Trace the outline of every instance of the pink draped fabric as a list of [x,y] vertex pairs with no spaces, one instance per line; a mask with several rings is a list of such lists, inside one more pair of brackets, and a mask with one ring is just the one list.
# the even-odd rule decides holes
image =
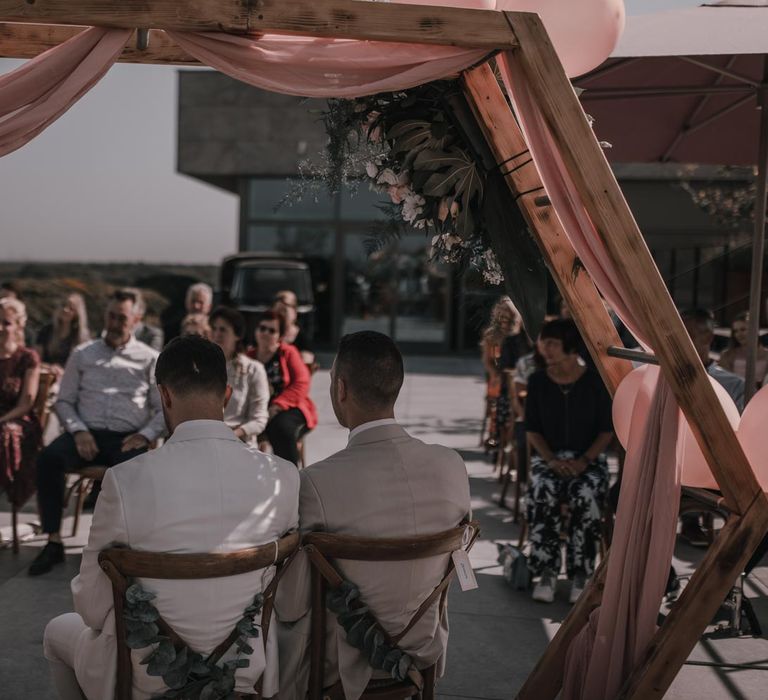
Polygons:
[[616,523],[602,602],[571,646],[567,655],[562,700],[590,699],[595,700],[616,698],[629,673],[637,664],[656,630],[656,620],[669,572],[669,565],[673,552],[680,493],[680,472],[676,457],[678,407],[668,383],[659,379],[658,368],[650,368],[656,371],[648,372],[635,404]]
[[[636,406],[624,470],[620,500],[602,602],[570,647],[566,664],[562,698],[566,700],[610,700],[616,696],[629,671],[650,642],[656,628],[656,618],[665,588],[674,544],[680,485],[680,471],[677,459],[678,408],[668,384],[656,371],[653,383],[646,383]],[[601,292],[636,337],[647,345],[647,334],[632,307],[633,291],[623,287],[562,160],[545,120],[514,54],[509,51],[499,59],[501,73],[548,196],[578,256]]]
[[266,35],[257,39],[220,33],[192,33],[168,32],[169,37],[196,59],[234,78],[262,89],[306,97],[340,97],[347,98],[406,89],[454,74],[484,59],[487,51],[438,46]]
[[48,50],[10,73],[0,76],[0,157],[21,147],[61,116],[70,106],[95,85],[119,57],[130,35],[130,30],[109,30],[98,28],[89,28],[61,45]]

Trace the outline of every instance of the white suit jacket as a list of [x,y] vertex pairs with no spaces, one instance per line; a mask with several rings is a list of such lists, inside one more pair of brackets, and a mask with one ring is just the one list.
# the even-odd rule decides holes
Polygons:
[[[208,553],[237,551],[273,541],[298,525],[299,476],[293,464],[244,445],[222,421],[196,420],[180,424],[164,446],[107,470],[78,576],[72,580],[73,605],[86,624],[75,650],[75,673],[88,700],[106,700],[113,697],[116,674],[116,644],[111,582],[98,565],[98,553],[117,541],[137,550],[176,553]],[[154,603],[166,621],[194,651],[209,653],[229,634],[251,600],[271,579],[273,568],[264,573],[253,572],[225,578],[193,580],[143,580],[141,585],[157,594]],[[276,635],[270,634],[266,660],[262,640],[254,640],[249,667],[237,670],[237,691],[248,692],[264,671],[264,696],[276,693],[278,673]],[[164,691],[162,679],[147,676],[139,662],[151,649],[133,651],[134,698],[145,698]]]
[[[413,438],[397,424],[369,428],[352,437],[347,448],[301,472],[300,525],[302,532],[317,530],[364,537],[408,537],[437,533],[457,526],[471,511],[467,469],[456,451]],[[398,634],[445,574],[449,555],[413,562],[336,562],[345,578],[359,586],[361,598],[390,634]],[[276,609],[278,620],[281,666],[280,700],[304,699],[307,690],[310,593],[308,559],[302,554],[296,558],[278,587]],[[343,630],[328,612],[326,651],[325,687],[342,679],[346,700],[358,700],[373,672],[361,653],[346,643]],[[444,657],[448,638],[447,618],[440,622],[436,603],[398,645],[412,655],[422,669]]]

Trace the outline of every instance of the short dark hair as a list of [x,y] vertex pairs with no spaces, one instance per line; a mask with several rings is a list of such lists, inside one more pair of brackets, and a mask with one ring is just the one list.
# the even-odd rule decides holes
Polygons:
[[696,323],[699,328],[705,328],[710,331],[714,331],[715,323],[714,313],[707,309],[698,307],[700,308],[693,308],[683,309],[680,314],[683,321],[692,321]]
[[281,338],[285,335],[287,327],[287,320],[286,315],[280,312],[271,309],[264,312],[259,321],[276,321],[278,324],[279,334]]
[[541,329],[539,336],[540,339],[553,339],[560,340],[562,344],[563,350],[566,354],[576,353],[580,352],[582,344],[581,336],[575,323],[572,319],[555,319],[544,324]]
[[108,298],[109,301],[123,302],[130,301],[134,306],[137,306],[138,301],[136,292],[129,289],[117,289],[110,294]]
[[223,396],[226,390],[227,382],[226,360],[220,346],[198,335],[188,335],[175,338],[168,343],[158,357],[155,369],[156,384],[166,386],[178,395],[187,395],[193,392],[211,393]]
[[351,392],[362,402],[377,408],[393,406],[397,399],[404,380],[404,372],[402,355],[393,340],[385,334],[373,331],[362,331],[342,336],[335,360],[336,374],[344,379]]
[[244,337],[246,324],[243,315],[237,310],[233,308],[224,306],[219,306],[209,315],[209,322],[212,326],[216,320],[221,319],[230,325],[233,329],[235,335],[241,339]]

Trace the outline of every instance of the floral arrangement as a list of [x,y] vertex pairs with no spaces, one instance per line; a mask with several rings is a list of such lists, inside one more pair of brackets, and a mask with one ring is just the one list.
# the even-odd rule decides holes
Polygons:
[[284,201],[300,200],[309,188],[317,196],[323,187],[334,193],[345,186],[354,192],[366,180],[370,188],[387,196],[392,204],[384,207],[389,221],[374,232],[380,241],[401,233],[407,225],[429,235],[434,259],[479,270],[488,285],[502,284],[521,312],[528,331],[535,333],[545,313],[547,288],[545,266],[512,194],[503,179],[503,165],[495,163],[456,81],[438,81],[402,92],[386,93],[348,100],[331,99],[322,115],[329,143],[319,162],[304,162],[300,167],[300,178]]

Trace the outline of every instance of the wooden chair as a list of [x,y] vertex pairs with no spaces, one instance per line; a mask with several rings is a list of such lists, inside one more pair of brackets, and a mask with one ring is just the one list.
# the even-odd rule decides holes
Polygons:
[[[41,427],[43,433],[47,424],[50,413],[51,405],[49,399],[51,391],[56,379],[56,375],[53,372],[41,371],[39,381],[38,390],[33,404],[32,411],[37,417]],[[12,550],[15,555],[19,552],[18,521],[18,508],[12,495],[13,494],[9,494],[11,502],[12,534]]]
[[[259,570],[275,565],[278,571],[263,593],[264,598],[261,616],[261,638],[266,654],[266,647],[277,585],[285,568],[286,562],[298,548],[299,534],[292,533],[278,540],[250,549],[228,553],[198,554],[174,554],[138,551],[122,548],[104,549],[99,555],[99,564],[112,582],[117,644],[117,677],[115,695],[115,700],[132,700],[132,672],[131,651],[126,642],[126,629],[123,616],[125,601],[125,593],[130,584],[128,579],[135,577],[179,580],[228,577]],[[156,623],[163,634],[171,638],[177,649],[184,645],[183,641],[161,617]],[[233,643],[236,629],[232,634],[214,650],[213,655],[223,655]],[[261,698],[261,680],[254,687],[254,693],[237,697]]]
[[75,481],[66,489],[63,504],[63,509],[66,510],[73,495],[75,495],[75,507],[73,525],[71,533],[71,537],[75,537],[79,529],[79,525],[83,509],[85,499],[94,482],[101,482],[105,476],[108,466],[89,466],[79,469],[65,472],[67,476],[75,476]]
[[[310,533],[304,536],[303,547],[312,565],[311,659],[309,689],[309,700],[344,700],[343,689],[340,682],[328,689],[323,689],[323,674],[325,662],[326,619],[326,590],[340,587],[344,580],[329,559],[377,562],[418,560],[449,554],[463,547],[468,552],[480,532],[477,521],[471,521],[453,529],[436,534],[409,538],[367,538],[321,533]],[[411,668],[408,679],[402,682],[373,679],[361,696],[361,700],[400,700],[414,697],[423,700],[433,700],[435,696],[436,668],[434,664],[424,669]],[[421,605],[404,628],[396,634],[391,634],[379,624],[379,629],[390,644],[395,645],[407,634],[432,605],[438,602],[441,616],[445,614],[448,587],[455,572],[453,560],[449,559],[445,575]]]

